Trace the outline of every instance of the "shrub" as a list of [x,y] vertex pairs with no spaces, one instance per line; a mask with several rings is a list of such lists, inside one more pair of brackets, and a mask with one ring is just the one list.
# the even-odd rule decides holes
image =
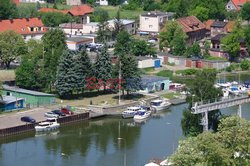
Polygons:
[[169,70],[163,70],[159,72],[155,75],[163,77],[167,77],[171,79],[173,76],[173,72]]
[[194,69],[192,68],[190,69],[180,70],[176,72],[176,74],[187,75],[192,75],[197,74],[195,73],[199,70],[198,69]]
[[245,60],[243,60],[240,64],[240,68],[243,70],[248,70],[249,68],[249,61]]

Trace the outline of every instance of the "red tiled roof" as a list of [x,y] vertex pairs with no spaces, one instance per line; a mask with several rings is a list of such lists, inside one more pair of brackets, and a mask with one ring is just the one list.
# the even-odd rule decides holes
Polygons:
[[80,5],[78,6],[73,6],[69,11],[70,14],[74,16],[80,16],[90,13],[91,13],[95,10],[93,8],[87,5]]
[[[40,18],[22,18],[20,19],[14,19],[4,20],[0,20],[0,33],[5,31],[12,30],[19,34],[23,35],[28,34],[32,34],[45,33],[47,29],[44,26]],[[29,29],[29,27],[43,27],[41,31],[32,31],[32,33]]]
[[177,21],[181,26],[184,32],[191,32],[199,30],[204,29],[206,28],[204,24],[194,16],[187,16],[189,17],[185,17],[177,19]]
[[211,30],[211,26],[214,22],[216,20],[210,20],[212,19],[205,21],[204,24],[207,30]]
[[69,13],[68,12],[68,10],[60,10],[52,8],[42,8],[37,11],[41,12],[45,12],[43,13],[52,12],[57,12],[65,14]]
[[238,10],[240,10],[240,6],[244,5],[246,2],[250,2],[250,0],[232,0],[233,3],[237,9]]
[[20,1],[18,0],[12,0],[12,2],[13,2],[17,5],[21,4],[20,3]]

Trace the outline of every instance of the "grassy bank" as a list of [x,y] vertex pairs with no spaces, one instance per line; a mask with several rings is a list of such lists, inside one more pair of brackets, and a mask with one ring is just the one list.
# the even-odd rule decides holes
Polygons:
[[13,70],[0,70],[0,81],[8,81],[15,80],[15,71]]
[[[139,15],[145,12],[141,9],[135,10],[128,10],[120,9],[120,17],[123,19],[133,19],[137,20],[139,19]],[[115,18],[118,10],[119,10],[119,6],[101,6],[99,7],[107,11],[109,15],[110,19],[111,19]]]

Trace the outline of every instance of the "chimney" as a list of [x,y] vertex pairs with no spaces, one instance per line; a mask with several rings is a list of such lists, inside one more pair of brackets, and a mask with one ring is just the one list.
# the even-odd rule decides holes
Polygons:
[[26,17],[26,21],[29,21],[29,17]]

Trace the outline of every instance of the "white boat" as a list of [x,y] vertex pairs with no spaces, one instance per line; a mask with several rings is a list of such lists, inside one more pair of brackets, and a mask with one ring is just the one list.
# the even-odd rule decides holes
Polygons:
[[166,100],[162,99],[159,99],[151,101],[151,107],[157,111],[161,111],[166,109],[170,107],[171,103]]
[[128,107],[127,110],[122,112],[122,117],[125,118],[133,118],[140,109],[141,111],[141,107],[137,106],[135,107]]
[[230,87],[232,84],[233,83],[227,82],[225,83],[218,83],[215,85],[223,88],[225,88]]
[[151,111],[140,110],[139,112],[138,110],[138,112],[134,117],[133,119],[136,121],[140,121],[145,120],[151,115]]
[[225,88],[226,89],[222,89],[223,95],[224,98],[229,97],[229,90]]
[[38,132],[42,132],[55,130],[59,128],[60,124],[58,122],[57,124],[57,119],[55,118],[48,118],[47,121],[39,123],[39,124],[35,126],[35,130]]
[[240,94],[240,90],[239,90],[238,86],[232,86],[228,88],[229,93],[233,94],[234,95],[239,95]]

